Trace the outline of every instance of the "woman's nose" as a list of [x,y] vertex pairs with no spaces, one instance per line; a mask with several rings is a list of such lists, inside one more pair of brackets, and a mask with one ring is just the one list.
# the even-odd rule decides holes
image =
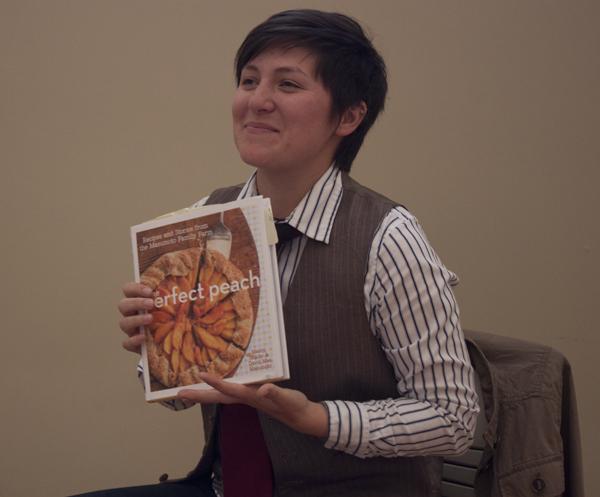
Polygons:
[[271,89],[265,84],[258,84],[254,89],[250,97],[249,105],[252,111],[259,113],[270,112],[275,108],[274,96]]

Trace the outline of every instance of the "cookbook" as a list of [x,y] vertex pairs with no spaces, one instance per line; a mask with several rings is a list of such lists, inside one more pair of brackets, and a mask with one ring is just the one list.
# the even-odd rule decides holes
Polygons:
[[142,347],[143,377],[147,402],[174,398],[179,390],[185,388],[211,389],[198,375],[203,372],[209,372],[237,383],[256,383],[289,379],[289,373],[275,245],[277,241],[269,200],[259,196],[232,202],[188,209],[131,227],[135,280],[153,289],[154,308],[150,312],[153,317],[151,324],[144,327],[145,341]]

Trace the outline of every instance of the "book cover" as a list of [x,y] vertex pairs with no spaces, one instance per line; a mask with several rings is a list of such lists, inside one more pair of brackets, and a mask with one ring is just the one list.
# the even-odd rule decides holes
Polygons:
[[189,209],[132,227],[131,234],[136,282],[140,282],[154,290],[153,322],[144,329],[146,337],[142,352],[146,401],[172,399],[181,388],[211,388],[200,380],[199,373],[210,372],[239,383],[254,383],[287,379],[289,375],[275,247],[276,240],[269,201],[260,196],[228,203]]

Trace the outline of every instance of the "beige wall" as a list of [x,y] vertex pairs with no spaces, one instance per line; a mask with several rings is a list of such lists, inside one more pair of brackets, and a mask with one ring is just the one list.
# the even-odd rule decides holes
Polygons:
[[2,340],[0,368],[0,497],[53,497],[100,487],[153,482],[162,471],[181,475],[198,456],[202,443],[198,409],[178,414],[145,403],[134,373],[135,357],[121,350],[116,308],[121,283],[132,277],[128,226],[191,203],[218,185],[243,180],[250,170],[240,163],[230,139],[229,102],[232,91],[232,56],[246,31],[272,12],[298,4],[348,12],[365,22],[389,64],[390,90],[387,110],[367,142],[355,167],[355,178],[401,201],[418,215],[446,264],[461,275],[460,299],[464,326],[544,342],[562,351],[572,362],[576,379],[589,495],[600,495],[596,452],[600,439],[592,423],[599,416],[596,317],[598,302],[599,194],[600,69],[598,60],[600,4],[591,2],[522,1],[494,2],[283,2],[279,1],[225,2],[134,0],[82,1],[0,0],[0,145],[2,221]]

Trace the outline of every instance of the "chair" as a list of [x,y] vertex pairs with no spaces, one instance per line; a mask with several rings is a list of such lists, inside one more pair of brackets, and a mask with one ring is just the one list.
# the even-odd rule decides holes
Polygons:
[[481,409],[477,421],[476,429],[472,446],[464,454],[457,456],[448,456],[444,457],[442,476],[442,497],[475,497],[474,485],[476,473],[483,455],[485,443],[483,438],[483,434],[487,427],[487,423],[483,407],[481,404],[482,397],[480,384],[477,374],[475,374],[475,380],[477,393],[479,397]]

